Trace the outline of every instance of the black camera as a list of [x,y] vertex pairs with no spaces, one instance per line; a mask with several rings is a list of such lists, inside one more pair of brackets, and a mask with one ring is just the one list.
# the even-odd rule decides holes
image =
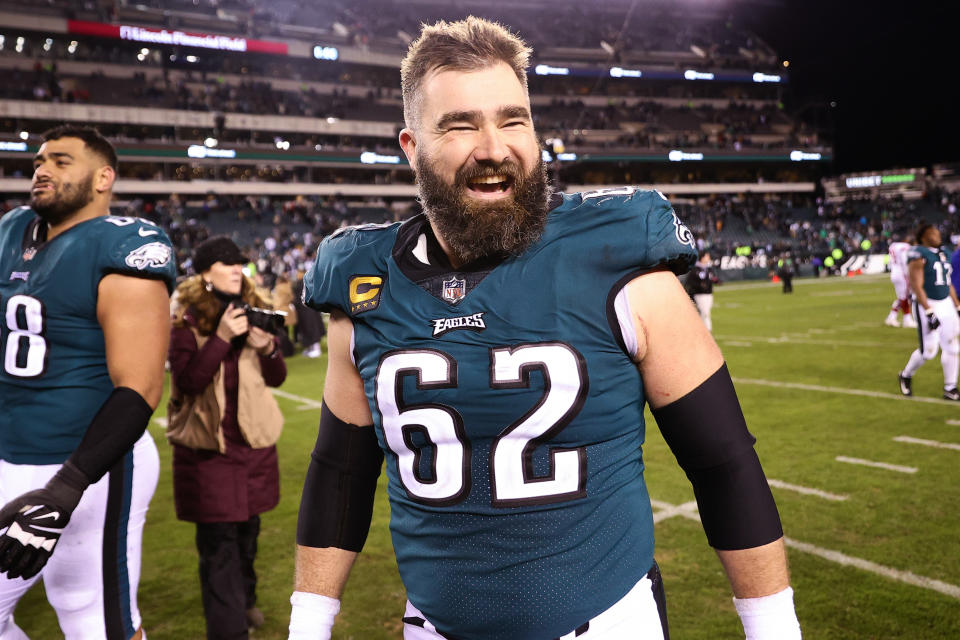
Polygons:
[[250,325],[258,328],[275,335],[281,334],[284,330],[285,319],[288,313],[284,311],[278,311],[259,308],[244,304],[242,308],[246,315]]

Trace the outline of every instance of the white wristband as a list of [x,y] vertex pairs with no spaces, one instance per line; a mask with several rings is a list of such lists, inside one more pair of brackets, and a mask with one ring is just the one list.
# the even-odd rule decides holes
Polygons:
[[309,592],[296,591],[291,595],[290,602],[292,606],[288,640],[330,640],[335,617],[340,609],[340,600]]
[[746,640],[801,640],[801,634],[800,625],[796,615],[793,599],[793,591],[791,587],[787,588],[775,594],[757,598],[733,599],[737,611],[743,626]]

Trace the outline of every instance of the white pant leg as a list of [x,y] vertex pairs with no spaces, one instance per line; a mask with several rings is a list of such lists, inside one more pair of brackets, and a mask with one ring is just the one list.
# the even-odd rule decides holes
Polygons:
[[909,288],[907,276],[901,270],[892,270],[890,276],[898,300],[903,300],[907,298],[909,294]]
[[941,351],[941,362],[944,374],[944,388],[951,388],[956,386],[960,369],[960,318],[953,304],[952,299],[948,298],[936,301],[933,305],[936,314],[941,323],[939,337],[939,344]]
[[647,640],[663,640],[663,630],[658,606],[653,593],[653,584],[649,577],[643,577],[623,598],[608,609],[589,621],[589,626],[578,635],[575,630],[559,638],[559,640],[636,640],[640,638]]
[[713,293],[708,293],[706,294],[694,294],[693,298],[702,319],[708,330],[712,331],[712,325],[711,312],[713,304]]
[[[61,465],[17,465],[0,460],[0,506],[27,492],[42,487]],[[42,573],[27,580],[20,578],[9,579],[4,572],[0,577],[0,640],[21,640],[27,636],[13,623],[13,612],[20,598],[39,580]]]
[[[915,300],[914,305],[914,312],[919,324],[920,346],[920,350],[924,360],[929,360],[936,356],[940,345],[941,328],[930,329],[926,314],[921,306]],[[931,299],[930,303],[936,314],[936,306]]]
[[[41,572],[47,597],[56,614],[66,640],[127,640],[142,623],[135,598],[140,574],[142,533],[148,506],[156,487],[159,474],[159,457],[152,437],[146,432],[119,464],[98,482],[88,487],[48,562]],[[18,475],[33,477],[34,488],[40,488],[59,469],[60,465],[11,465],[19,468]],[[4,583],[0,577],[0,598]]]

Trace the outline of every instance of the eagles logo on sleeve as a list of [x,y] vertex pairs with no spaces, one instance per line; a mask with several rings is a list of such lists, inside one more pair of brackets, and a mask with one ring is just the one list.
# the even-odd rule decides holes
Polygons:
[[142,270],[150,268],[162,267],[169,263],[171,258],[171,250],[169,246],[161,242],[151,242],[131,251],[126,257],[124,261],[127,266]]

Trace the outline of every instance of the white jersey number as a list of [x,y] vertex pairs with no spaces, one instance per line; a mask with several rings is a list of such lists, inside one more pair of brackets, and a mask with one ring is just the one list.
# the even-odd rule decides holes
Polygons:
[[44,309],[40,300],[29,296],[19,294],[11,297],[7,302],[4,314],[5,322],[8,332],[4,346],[4,370],[10,375],[22,378],[38,377],[45,372],[47,357],[47,344],[44,336],[45,324]]
[[[536,405],[504,429],[493,441],[490,454],[491,504],[498,507],[555,503],[586,495],[586,451],[584,447],[572,448],[554,447],[549,449],[549,473],[537,477],[534,471],[533,456],[536,449],[545,445],[569,424],[583,406],[588,388],[586,369],[582,356],[569,346],[561,343],[539,343],[491,350],[490,385],[492,389],[529,388],[531,370],[541,370],[545,383],[544,395]],[[471,445],[466,436],[462,417],[454,408],[439,404],[407,405],[402,400],[402,375],[416,374],[418,389],[455,388],[457,384],[457,364],[451,357],[437,350],[391,352],[382,359],[376,376],[376,403],[381,415],[387,445],[397,458],[400,480],[411,499],[425,504],[448,505],[462,501],[470,493]],[[432,457],[431,474],[421,475],[423,446],[429,446]],[[414,438],[429,444],[416,446]]]
[[944,286],[950,284],[951,280],[952,266],[948,263],[939,261],[932,264],[933,268],[936,274],[936,280],[935,284],[938,286]]

